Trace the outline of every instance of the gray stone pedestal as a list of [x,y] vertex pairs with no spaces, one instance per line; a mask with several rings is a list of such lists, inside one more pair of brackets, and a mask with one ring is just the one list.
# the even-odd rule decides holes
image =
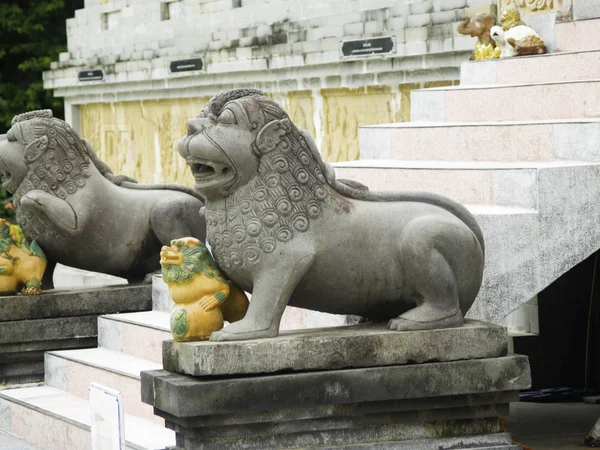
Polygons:
[[50,290],[36,296],[0,296],[0,384],[15,384],[37,382],[44,380],[44,355],[45,351],[97,347],[97,320],[99,315],[147,310],[152,308],[152,288],[150,284],[105,287],[83,288],[64,290]]
[[178,449],[192,450],[227,449],[405,449],[409,450],[476,449],[519,449],[512,445],[510,435],[500,431],[499,417],[508,414],[508,402],[518,401],[518,390],[529,387],[530,375],[527,357],[507,354],[507,336],[503,328],[469,320],[462,328],[400,333],[387,331],[383,325],[364,325],[283,333],[279,338],[240,342],[164,343],[163,352],[164,366],[181,373],[166,370],[142,372],[142,400],[154,406],[156,414],[166,419],[166,426],[176,431]]

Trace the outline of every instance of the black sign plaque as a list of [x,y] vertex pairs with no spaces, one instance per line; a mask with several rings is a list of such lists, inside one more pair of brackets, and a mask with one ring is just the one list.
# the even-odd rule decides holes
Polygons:
[[96,70],[83,70],[78,72],[78,77],[79,81],[83,82],[92,81],[99,81],[103,80],[103,76],[104,76],[103,70],[99,69],[94,69]]
[[202,58],[196,58],[192,59],[189,59],[173,61],[170,64],[170,69],[171,73],[203,70],[204,66],[204,62]]
[[340,42],[340,52],[342,58],[361,57],[390,54],[396,52],[396,36],[386,36],[382,37],[378,37],[344,41]]

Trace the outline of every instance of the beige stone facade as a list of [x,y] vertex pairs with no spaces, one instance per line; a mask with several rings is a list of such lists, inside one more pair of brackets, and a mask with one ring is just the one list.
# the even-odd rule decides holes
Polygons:
[[[156,100],[145,100],[102,103],[90,103],[79,107],[81,134],[90,141],[102,159],[118,172],[135,178],[142,182],[172,182],[188,185],[192,184],[192,178],[183,161],[176,152],[177,141],[186,133],[186,121],[198,113],[210,97],[194,97]],[[294,123],[316,136],[325,159],[330,162],[349,161],[360,159],[358,131],[360,126],[383,123],[410,121],[410,92],[415,88],[451,85],[452,81],[394,86],[374,86],[362,88],[336,88],[314,91],[295,91],[270,95],[288,111]]]

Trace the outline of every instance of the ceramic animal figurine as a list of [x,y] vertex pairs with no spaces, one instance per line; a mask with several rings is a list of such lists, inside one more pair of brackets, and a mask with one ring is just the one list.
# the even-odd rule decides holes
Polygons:
[[525,22],[521,20],[520,12],[518,8],[515,4],[511,2],[502,12],[500,19],[501,26],[505,32],[512,28],[519,26],[527,26]]
[[218,265],[228,279],[247,292],[252,292],[252,300],[245,318],[213,333],[211,340],[219,341],[276,337],[284,308],[289,305],[330,313],[359,315],[375,321],[388,320],[388,329],[395,331],[432,329],[462,326],[464,315],[474,302],[482,281],[484,262],[484,239],[476,220],[465,207],[443,196],[421,192],[375,192],[337,180],[333,168],[324,162],[311,136],[297,128],[279,105],[254,89],[237,89],[215,96],[198,116],[188,121],[188,134],[179,142],[179,152],[190,167],[195,179],[195,188],[205,196],[208,243]]
[[494,26],[491,31],[491,36],[496,42],[501,51],[500,58],[505,58],[515,56],[542,54],[546,53],[547,49],[543,40],[531,27],[525,26],[517,26],[505,31],[500,26]]
[[4,219],[0,219],[0,295],[12,295],[18,293],[20,289],[23,295],[37,295],[41,294],[42,280],[47,263],[44,253],[35,240],[29,245],[24,239],[19,246],[11,235],[11,230],[9,225]]
[[170,325],[174,341],[193,341],[210,339],[212,333],[222,329],[225,321],[234,322],[240,320],[245,316],[249,303],[246,294],[225,278],[212,258],[207,248],[197,239],[189,237],[173,240],[170,247],[166,246],[162,248],[160,262],[162,267],[163,279],[168,286],[170,295],[175,304],[171,318]]
[[[467,18],[457,26],[458,33],[478,38],[478,39],[475,45],[475,50],[470,60],[477,60],[492,59],[494,54],[493,49],[497,46],[490,35],[490,30],[496,23],[496,16],[491,14],[479,13],[470,18]],[[487,49],[491,46],[491,50]]]
[[109,167],[97,157],[89,143],[81,138],[67,123],[52,116],[52,111],[42,110],[17,115],[6,135],[0,135],[0,170],[4,175],[3,186],[14,195],[14,204],[18,222],[26,239],[35,240],[43,247],[50,263],[46,276],[51,279],[53,264],[60,263],[73,267],[127,278],[130,282],[141,281],[147,274],[160,270],[159,255],[163,245],[180,236],[205,237],[205,222],[199,211],[203,204],[201,195],[184,186],[137,184],[126,178],[113,175]]
[[477,43],[475,45],[475,50],[473,54],[471,59],[477,61],[483,61],[487,60],[496,59],[500,57],[501,53],[501,49],[498,47],[491,44],[485,45]]

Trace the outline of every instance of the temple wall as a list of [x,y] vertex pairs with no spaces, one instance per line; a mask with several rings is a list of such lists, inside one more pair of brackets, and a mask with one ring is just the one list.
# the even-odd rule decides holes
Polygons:
[[[90,141],[100,157],[107,162],[116,173],[127,175],[146,183],[169,182],[191,185],[193,181],[184,161],[176,152],[177,141],[186,133],[186,121],[198,114],[211,97],[194,97],[154,100],[145,100],[104,103],[90,103],[79,106],[81,135]],[[359,158],[358,137],[358,126],[374,124],[406,121],[410,119],[410,91],[417,88],[447,85],[453,82],[409,83],[397,86],[374,86],[362,88],[333,88],[311,91],[307,90],[268,94],[286,109],[297,126],[307,130],[316,140],[325,159],[330,162],[355,160]]]
[[[163,181],[189,183],[187,172],[174,149],[185,130],[186,119],[194,116],[212,95],[232,88],[257,88],[271,96],[283,106],[297,125],[306,129],[313,135],[326,160],[332,162],[358,159],[358,126],[410,120],[410,91],[417,88],[458,83],[460,63],[469,59],[476,38],[458,34],[455,26],[466,17],[481,12],[495,12],[497,0],[219,0],[86,0],[84,8],[67,21],[68,48],[44,75],[44,86],[65,99],[67,120],[91,142],[99,154],[114,170],[148,182]],[[393,49],[377,56],[349,56],[341,54],[341,42],[386,37],[394,42]],[[170,63],[191,58],[203,58],[202,70],[172,72]],[[79,73],[102,69],[102,78],[95,81],[80,80]]]

